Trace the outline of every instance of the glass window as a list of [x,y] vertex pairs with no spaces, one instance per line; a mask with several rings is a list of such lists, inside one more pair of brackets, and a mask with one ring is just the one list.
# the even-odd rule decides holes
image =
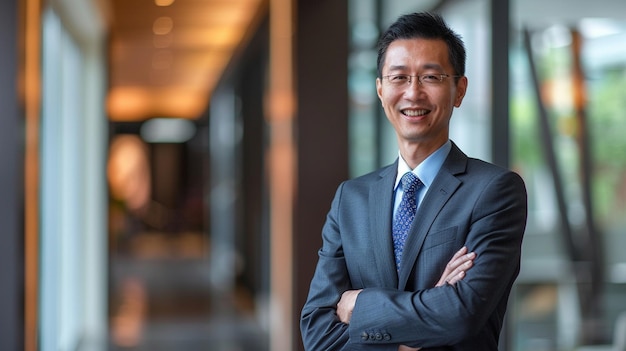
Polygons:
[[64,29],[59,18],[52,10],[48,9],[44,14],[43,29],[43,81],[41,161],[42,165],[41,176],[41,284],[40,296],[41,312],[41,344],[44,350],[68,349],[73,348],[81,333],[82,316],[80,312],[82,297],[82,248],[84,236],[80,227],[80,220],[84,215],[80,200],[82,190],[80,184],[82,177],[81,157],[80,110],[82,98],[81,87],[81,72],[82,58],[76,44]]
[[[538,13],[532,3],[517,1],[514,6],[517,21],[511,51],[511,126],[512,164],[524,177],[529,191],[529,217],[523,253],[522,269],[513,305],[513,350],[565,350],[585,344],[611,344],[613,337],[611,331],[618,314],[626,309],[623,297],[626,281],[625,268],[626,255],[618,249],[626,244],[624,233],[625,176],[626,165],[624,137],[620,137],[626,130],[624,112],[626,79],[626,48],[622,44],[626,39],[626,22],[612,17],[626,10],[623,6],[606,0],[587,7],[571,6],[564,1],[555,2]],[[546,112],[544,117],[540,114],[530,57],[537,73],[539,95]],[[551,152],[554,157],[553,165],[549,163]]]

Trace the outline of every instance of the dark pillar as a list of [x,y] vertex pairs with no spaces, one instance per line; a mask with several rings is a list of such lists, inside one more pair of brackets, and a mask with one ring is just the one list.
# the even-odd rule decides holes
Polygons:
[[[299,314],[304,303],[317,259],[317,252],[321,245],[321,229],[335,191],[340,182],[348,178],[348,90],[347,86],[348,40],[348,0],[301,0],[297,2],[295,52],[297,116],[296,138],[297,146],[297,169],[296,194],[294,218],[294,313],[294,321],[299,322]],[[295,337],[297,347],[293,350],[303,350],[299,328],[294,328],[297,333]]]
[[20,157],[23,121],[19,115],[17,91],[18,53],[18,47],[17,0],[5,0],[0,3],[0,46],[2,50],[0,57],[0,105],[1,109],[0,118],[0,149],[0,221],[2,228],[0,235],[0,280],[2,287],[0,291],[0,345],[0,350],[23,350],[23,263],[23,245],[20,209],[23,169]]
[[[491,75],[492,83],[492,136],[491,140],[492,162],[503,167],[510,167],[510,157],[509,106],[509,55],[510,33],[510,0],[490,0],[491,15],[491,35],[492,43],[491,47],[492,53],[491,58],[492,70]],[[506,314],[500,340],[500,350],[511,350],[512,335],[510,325],[510,315]],[[513,301],[514,291],[509,300]]]
[[492,60],[492,100],[492,162],[504,167],[509,167],[510,144],[509,131],[509,49],[510,27],[510,0],[492,0],[490,6],[491,10]]

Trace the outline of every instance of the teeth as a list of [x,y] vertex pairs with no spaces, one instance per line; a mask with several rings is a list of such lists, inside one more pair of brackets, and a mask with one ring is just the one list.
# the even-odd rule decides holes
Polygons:
[[404,110],[403,113],[408,116],[414,117],[416,116],[420,116],[424,115],[428,113],[428,110]]

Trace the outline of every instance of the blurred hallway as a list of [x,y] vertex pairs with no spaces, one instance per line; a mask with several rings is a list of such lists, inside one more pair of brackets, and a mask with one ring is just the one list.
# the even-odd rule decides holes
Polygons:
[[470,89],[461,109],[456,110],[451,138],[470,154],[518,171],[528,186],[530,212],[519,279],[514,287],[501,344],[502,351],[576,351],[611,348],[618,318],[626,309],[626,219],[626,117],[626,1],[602,0],[591,5],[581,0],[474,0],[468,1],[338,0],[7,0],[0,3],[0,124],[0,221],[3,225],[0,249],[0,311],[0,350],[50,351],[201,350],[302,351],[298,322],[321,243],[320,230],[339,182],[393,162],[397,155],[395,140],[376,95],[376,42],[381,28],[408,11],[438,11],[459,31],[469,49],[467,73]]

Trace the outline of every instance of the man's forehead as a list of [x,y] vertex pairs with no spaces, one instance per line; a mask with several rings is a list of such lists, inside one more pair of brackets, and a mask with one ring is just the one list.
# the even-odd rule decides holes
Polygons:
[[448,48],[444,40],[434,39],[413,38],[415,39],[398,39],[390,43],[389,47],[385,53],[385,65],[390,69],[397,69],[406,68],[409,66],[413,66],[418,63],[425,69],[439,69],[450,64],[449,59]]

